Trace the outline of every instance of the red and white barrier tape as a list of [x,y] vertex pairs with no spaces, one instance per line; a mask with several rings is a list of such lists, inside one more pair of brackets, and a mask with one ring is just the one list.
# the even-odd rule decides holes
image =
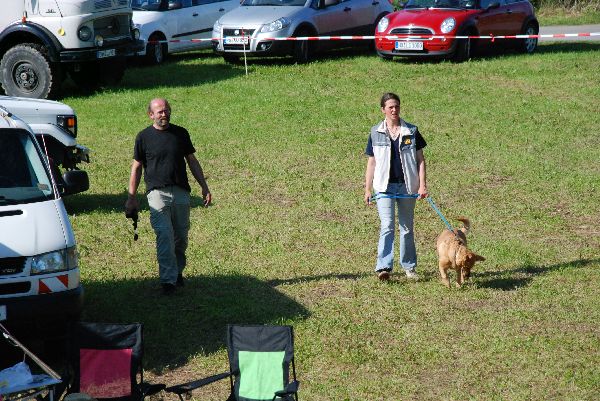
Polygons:
[[[592,32],[588,33],[545,34],[529,35],[492,35],[484,36],[438,35],[397,35],[375,36],[317,36],[295,37],[283,37],[273,38],[265,37],[255,38],[251,36],[235,36],[236,38],[254,40],[258,39],[262,41],[309,41],[332,40],[372,40],[376,39],[399,40],[409,40],[413,39],[418,40],[445,39],[485,39],[493,41],[496,39],[525,39],[585,37],[600,37],[600,32]],[[151,44],[166,43],[195,42],[220,41],[224,39],[221,37],[209,38],[182,40],[172,40],[150,41],[146,42]]]

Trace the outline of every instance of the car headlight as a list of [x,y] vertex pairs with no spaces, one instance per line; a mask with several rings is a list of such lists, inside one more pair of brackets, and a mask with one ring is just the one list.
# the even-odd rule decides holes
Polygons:
[[386,17],[382,17],[384,18],[381,18],[377,26],[377,31],[380,33],[384,32],[388,28],[389,22],[388,18]]
[[64,250],[57,251],[35,256],[32,258],[31,271],[32,274],[44,274],[68,270],[76,268],[78,265],[78,261],[76,247],[72,247]]
[[221,30],[222,25],[220,20],[218,20],[214,23],[213,30],[213,31],[217,31],[220,32]]
[[442,23],[441,22],[440,29],[443,34],[446,34],[450,32],[454,29],[456,22],[454,18],[452,17],[448,17],[450,18],[446,18]]
[[87,26],[83,26],[79,28],[78,32],[78,36],[81,41],[88,41],[91,39],[92,35],[92,30]]
[[284,17],[282,17],[270,23],[263,25],[263,26],[260,31],[261,32],[265,33],[266,32],[272,32],[284,29],[290,25],[290,20]]

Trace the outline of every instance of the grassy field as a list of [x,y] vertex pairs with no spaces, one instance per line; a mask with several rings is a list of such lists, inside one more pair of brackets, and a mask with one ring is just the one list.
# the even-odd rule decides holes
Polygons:
[[[227,65],[207,51],[176,57],[162,67],[135,67],[127,71],[121,87],[62,99],[78,111],[80,143],[93,148],[89,192],[65,199],[77,237],[86,296],[85,319],[92,321],[145,322],[147,373],[153,380],[173,384],[227,370],[224,336],[226,323],[292,324],[295,328],[297,367],[303,400],[595,400],[600,392],[600,139],[600,75],[600,43],[543,44],[535,55],[493,55],[460,64],[445,62],[385,62],[366,52],[341,52],[323,56],[308,65],[296,65],[288,60],[256,60],[247,67]],[[449,219],[463,215],[473,220],[469,246],[488,260],[476,266],[471,282],[460,290],[448,290],[439,283],[434,244],[444,225],[426,202],[417,203],[416,216],[420,282],[409,282],[398,274],[388,283],[378,282],[373,274],[378,228],[377,210],[362,205],[365,146],[369,127],[382,118],[377,101],[385,90],[401,94],[403,118],[418,125],[428,144],[426,149],[430,194]],[[202,209],[199,187],[195,184],[186,285],[174,298],[160,296],[152,233],[146,203],[141,214],[139,241],[133,242],[131,223],[124,218],[123,210],[134,136],[150,122],[144,113],[147,102],[154,96],[166,96],[173,105],[172,122],[188,127],[214,196],[214,205]],[[219,383],[193,394],[196,400],[225,400],[228,383]]]

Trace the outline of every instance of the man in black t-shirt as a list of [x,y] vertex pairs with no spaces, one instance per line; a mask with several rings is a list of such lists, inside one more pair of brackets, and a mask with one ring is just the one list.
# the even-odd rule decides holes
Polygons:
[[199,162],[194,154],[195,150],[187,129],[170,123],[171,107],[165,99],[157,98],[149,103],[147,113],[153,124],[140,132],[135,139],[134,155],[129,182],[128,197],[125,205],[126,213],[130,214],[140,208],[136,195],[143,171],[150,214],[151,224],[155,232],[160,281],[165,294],[172,294],[178,286],[183,286],[183,270],[186,264],[186,252],[188,241],[190,206],[190,188],[186,168],[186,162],[193,176],[202,188],[202,194],[205,206],[209,205],[212,198]]

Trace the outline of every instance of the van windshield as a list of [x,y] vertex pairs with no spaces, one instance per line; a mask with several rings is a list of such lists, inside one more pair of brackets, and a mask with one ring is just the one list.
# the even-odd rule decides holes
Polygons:
[[53,188],[46,168],[35,145],[34,140],[27,131],[18,129],[0,129],[0,206],[14,204],[29,203],[53,199]]

